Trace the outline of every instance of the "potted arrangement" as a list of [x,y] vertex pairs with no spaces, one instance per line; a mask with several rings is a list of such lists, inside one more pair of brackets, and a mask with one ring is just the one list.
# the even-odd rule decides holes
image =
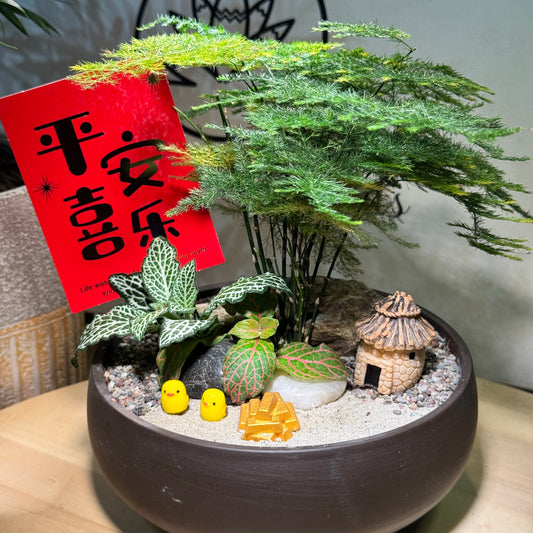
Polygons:
[[[152,25],[170,26],[175,32],[138,39],[104,55],[102,62],[77,65],[74,80],[89,87],[97,83],[111,83],[118,75],[145,76],[147,83],[158,84],[167,63],[175,68],[215,67],[227,85],[189,112],[178,111],[204,140],[183,150],[169,145],[163,148],[176,153],[176,164],[194,167],[191,177],[201,185],[177,205],[175,212],[218,206],[242,215],[257,275],[219,289],[202,310],[195,305],[198,293],[194,279],[194,264],[177,264],[174,250],[162,239],[154,239],[140,273],[112,275],[109,283],[126,301],[93,321],[81,337],[79,350],[112,336],[130,334],[137,338],[158,329],[160,349],[157,357],[161,378],[178,378],[184,362],[199,344],[212,345],[225,335],[241,338],[226,353],[223,388],[237,405],[261,394],[277,366],[297,377],[298,364],[288,365],[284,350],[298,351],[301,364],[320,367],[319,379],[340,379],[346,371],[335,356],[312,339],[336,267],[357,267],[357,250],[379,244],[365,230],[371,224],[389,235],[396,229],[394,195],[404,182],[454,198],[464,207],[472,221],[451,223],[470,244],[487,252],[513,258],[528,247],[520,240],[497,236],[484,224],[484,220],[532,221],[511,195],[525,188],[505,180],[493,160],[509,159],[495,141],[516,131],[477,113],[490,91],[445,66],[415,59],[406,34],[393,28],[323,22],[317,28],[336,37],[376,37],[390,39],[403,51],[384,56],[328,43],[257,41],[191,20],[164,16]],[[415,520],[439,501],[460,476],[474,438],[477,408],[474,376],[467,348],[452,328],[426,310],[423,317],[449,342],[461,368],[461,379],[449,400],[430,414],[402,428],[373,437],[327,445],[285,449],[217,444],[161,430],[114,406],[103,379],[104,369],[100,358],[93,364],[89,390],[88,417],[92,444],[99,463],[118,492],[143,515],[165,529],[179,531],[394,531]],[[215,109],[220,113],[220,124],[210,126],[223,132],[226,142],[211,142],[194,120],[195,115]],[[238,323],[223,324],[212,314],[222,305]]]

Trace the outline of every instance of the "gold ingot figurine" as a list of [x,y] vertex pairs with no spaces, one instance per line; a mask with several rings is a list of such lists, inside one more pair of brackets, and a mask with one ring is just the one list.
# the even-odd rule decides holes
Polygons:
[[239,430],[244,430],[243,440],[273,440],[280,439],[285,442],[293,436],[293,431],[300,430],[300,425],[293,406],[291,402],[284,402],[281,396],[278,392],[266,392],[261,400],[256,398],[241,406],[239,426]]

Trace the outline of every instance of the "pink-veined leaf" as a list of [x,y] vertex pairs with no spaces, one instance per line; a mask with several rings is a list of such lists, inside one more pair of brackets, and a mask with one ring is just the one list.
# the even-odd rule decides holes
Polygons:
[[309,380],[334,380],[341,379],[347,376],[347,371],[345,366],[334,350],[324,344],[315,347],[302,342],[294,342],[286,345],[278,351],[277,363],[277,367],[293,377]]
[[255,338],[267,339],[276,333],[276,331],[279,324],[278,320],[270,317],[265,317],[260,319],[252,318],[239,321],[230,331],[229,333],[238,337],[241,339],[257,339]]
[[260,339],[241,339],[227,351],[223,367],[223,376],[222,380],[224,391],[235,404],[241,404],[261,393],[274,372],[276,364],[276,357],[273,344],[268,341]]

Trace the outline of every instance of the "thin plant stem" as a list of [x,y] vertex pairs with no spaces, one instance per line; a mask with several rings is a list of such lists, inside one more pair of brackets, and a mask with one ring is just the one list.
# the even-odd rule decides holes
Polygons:
[[257,248],[263,271],[265,272],[268,270],[267,263],[264,251],[261,232],[258,216],[254,214],[253,219],[254,227],[254,231],[256,236]]
[[313,332],[321,301],[332,275],[335,264],[338,258],[346,240],[348,233],[344,233],[344,234],[336,250],[331,262],[320,292],[315,302],[315,304],[311,318],[308,330],[304,340],[305,342],[309,342],[311,338]]
[[311,275],[310,281],[310,285],[313,286],[317,277],[319,268],[321,264],[323,255],[325,248],[327,240],[323,235],[320,245],[316,260],[315,261],[315,265],[312,276]]
[[176,111],[181,118],[185,119],[186,122],[190,125],[203,141],[207,144],[209,144],[209,140],[208,139],[204,134],[198,125],[194,123],[190,117],[176,106],[174,106],[175,111]]
[[252,258],[257,274],[262,274],[258,258],[255,244],[252,231],[247,211],[243,209],[242,214],[243,212],[243,217],[246,231],[250,248],[252,254]]
[[[221,119],[223,125],[226,130],[226,140],[230,138],[229,134],[227,130],[229,129],[229,123],[228,121],[226,112],[223,107],[221,103],[218,103],[217,107],[220,115]],[[220,99],[218,95],[217,96],[217,100],[219,100]]]
[[270,230],[270,235],[272,251],[273,261],[269,261],[272,266],[272,270],[276,275],[280,275],[278,260],[278,257],[276,252],[275,239],[275,224],[271,219],[269,224]]
[[281,236],[282,242],[282,270],[281,275],[285,280],[287,276],[287,271],[286,267],[287,267],[286,261],[287,257],[287,233],[288,227],[287,222],[288,221],[284,220],[282,226],[282,238]]
[[313,233],[309,238],[306,245],[304,249],[304,255],[303,259],[305,263],[305,270],[304,268],[306,279],[309,280],[310,276],[311,255],[316,241],[316,233]]
[[307,317],[307,313],[310,306],[311,292],[312,287],[310,271],[311,265],[311,255],[316,239],[316,233],[314,233],[307,239],[307,243],[303,249],[303,256],[300,262],[302,266],[302,273],[303,277],[302,281],[303,287],[303,304],[301,310],[300,325],[301,337],[305,328],[305,324]]
[[289,341],[295,340],[296,338],[300,338],[301,332],[301,322],[303,299],[303,292],[302,273],[299,267],[298,245],[299,241],[299,233],[298,229],[295,225],[291,230],[291,237],[288,241],[287,251],[289,256],[291,268],[290,273],[290,287],[293,294],[297,295],[289,307],[289,323],[294,325],[289,332]]

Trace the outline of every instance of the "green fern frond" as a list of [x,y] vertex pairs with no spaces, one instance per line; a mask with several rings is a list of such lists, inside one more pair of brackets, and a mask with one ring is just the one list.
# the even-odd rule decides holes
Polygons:
[[475,217],[471,226],[463,222],[449,223],[450,226],[462,229],[464,231],[457,231],[456,234],[461,237],[465,238],[470,245],[491,255],[500,256],[517,261],[522,259],[513,253],[518,251],[524,253],[531,251],[531,248],[525,244],[527,241],[520,239],[504,237],[496,235],[482,225],[480,221]]
[[390,39],[401,42],[411,39],[410,35],[394,27],[386,27],[373,23],[367,23],[353,24],[322,20],[318,23],[318,27],[313,29],[313,31],[328,31],[334,38],[355,37],[371,38]]
[[[452,222],[471,245],[489,253],[517,259],[513,252],[528,252],[528,246],[520,239],[500,237],[484,227],[484,220],[531,222],[531,215],[518,204],[513,194],[527,192],[524,186],[507,180],[497,161],[526,161],[524,157],[508,156],[498,143],[501,138],[517,133],[518,129],[505,126],[500,118],[482,115],[482,108],[493,92],[447,66],[416,58],[406,32],[373,24],[318,23],[317,31],[329,31],[334,37],[377,38],[392,40],[393,53],[380,55],[338,43],[304,42],[281,43],[273,40],[250,40],[241,35],[185,18],[163,17],[148,27],[171,27],[171,33],[153,35],[121,45],[115,52],[104,52],[101,62],[76,65],[74,79],[81,84],[112,83],[119,72],[153,80],[170,64],[179,69],[202,67],[222,67],[221,85],[200,104],[181,114],[194,124],[204,113],[217,109],[221,123],[203,127],[222,131],[227,142],[211,143],[207,136],[183,150],[174,148],[179,165],[193,165],[190,177],[200,183],[171,213],[216,206],[242,213],[257,271],[269,269],[289,278],[297,298],[286,306],[288,322],[302,321],[309,303],[308,290],[316,276],[310,261],[331,261],[330,273],[337,258],[356,265],[356,250],[379,244],[366,228],[372,226],[401,243],[413,246],[395,237],[394,193],[405,183],[455,199],[474,223]],[[261,219],[270,230],[273,257],[266,256]],[[240,127],[231,126],[232,114],[239,114]]]

